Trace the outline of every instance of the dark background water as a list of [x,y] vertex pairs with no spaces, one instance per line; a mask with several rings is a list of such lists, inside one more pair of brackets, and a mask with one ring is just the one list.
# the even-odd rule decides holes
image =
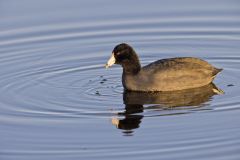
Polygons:
[[[157,159],[190,159],[238,160],[240,156],[240,94],[240,51],[240,2],[236,0],[203,0],[199,1],[185,0],[143,1],[131,0],[113,1],[107,0],[71,1],[43,0],[39,1],[25,0],[0,0],[0,7],[0,111],[0,159],[12,159],[16,160],[35,159]],[[143,65],[162,58],[182,56],[192,56],[205,59],[215,66],[224,69],[217,77],[214,82],[216,86],[185,92],[178,92],[167,94],[133,94],[123,93],[121,82],[121,68],[117,65],[106,71],[104,65],[109,57],[114,46],[122,42],[126,42],[134,46],[139,55]],[[220,95],[216,94],[217,88],[226,92]]]

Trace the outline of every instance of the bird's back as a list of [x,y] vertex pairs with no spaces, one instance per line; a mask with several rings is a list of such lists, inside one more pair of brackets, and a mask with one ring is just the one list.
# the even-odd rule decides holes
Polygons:
[[134,87],[139,89],[143,91],[147,90],[154,91],[167,91],[187,89],[191,88],[200,87],[208,84],[212,82],[217,73],[222,70],[214,67],[207,62],[203,60],[197,58],[187,57],[179,57],[181,58],[176,58],[164,59],[156,61],[147,65],[142,68],[138,75],[131,77],[126,77],[126,81],[128,79],[133,82],[131,86],[134,90]]

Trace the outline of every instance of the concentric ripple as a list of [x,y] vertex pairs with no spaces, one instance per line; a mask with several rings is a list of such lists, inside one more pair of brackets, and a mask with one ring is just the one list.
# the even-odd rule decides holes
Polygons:
[[[221,159],[236,160],[240,158],[239,151],[240,143],[239,139],[240,89],[240,11],[238,3],[234,0],[224,1],[173,1],[174,6],[170,2],[156,1],[149,2],[145,1],[85,1],[72,2],[64,1],[27,1],[22,2],[14,1],[1,1],[0,29],[0,159],[115,159],[119,157],[126,159],[214,159]],[[122,68],[116,65],[109,69],[105,69],[104,65],[108,59],[114,46],[122,42],[130,43],[136,50],[143,66],[158,59],[173,57],[188,56],[198,57],[208,61],[215,66],[223,69],[211,85],[189,91],[169,93],[152,93],[146,94],[124,92],[121,80]]]
[[[238,34],[238,29],[232,30],[231,27],[220,29],[215,28],[213,33],[210,28],[198,26],[187,29],[183,26],[176,30],[176,28],[166,28],[166,24],[171,25],[180,23],[178,19],[163,20],[155,18],[151,19],[144,23],[138,20],[130,21],[131,20],[111,22],[103,21],[97,25],[95,23],[82,25],[75,25],[68,24],[56,26],[28,28],[4,32],[0,43],[2,47],[1,64],[5,69],[2,74],[1,83],[2,99],[2,103],[7,106],[6,112],[9,114],[20,115],[26,115],[34,117],[42,116],[49,118],[54,116],[73,117],[97,116],[102,115],[108,117],[119,110],[125,111],[122,105],[123,89],[121,83],[121,67],[115,67],[107,71],[103,67],[105,62],[110,54],[112,48],[116,43],[103,42],[101,44],[81,44],[83,37],[79,36],[84,34],[84,43],[89,39],[94,42],[98,42],[97,32],[104,33],[104,35],[111,35],[108,37],[99,36],[104,39],[112,41],[112,37],[123,38],[128,39],[128,36],[132,36],[135,40],[134,45],[139,51],[142,63],[147,64],[157,59],[175,56],[198,56],[198,52],[205,51],[205,53],[200,53],[201,57],[216,65],[225,69],[217,81],[225,91],[229,89],[225,87],[232,84],[238,86],[238,65],[240,58],[236,53],[238,52],[238,39],[234,38]],[[231,87],[231,93],[228,93],[215,102],[210,104],[212,110],[218,110],[221,108],[238,108],[239,101],[238,94],[232,94],[238,92],[238,87]],[[205,29],[214,34],[211,39],[202,37]],[[192,23],[192,17],[184,18],[189,23],[195,24],[195,19]],[[123,27],[124,23],[134,27],[134,32],[129,28]],[[221,23],[221,19],[215,18],[215,23]],[[180,45],[186,46],[185,50],[181,51]],[[233,55],[223,56],[226,52],[230,52]],[[223,39],[217,36],[225,34],[227,33]],[[155,115],[162,114],[157,112],[150,113]],[[186,31],[192,34],[188,38]],[[73,35],[77,38],[69,37],[69,34]],[[198,17],[198,23],[203,18]],[[223,82],[226,78],[229,82]],[[227,100],[228,97],[235,100]],[[210,40],[215,37],[217,40]],[[215,34],[217,30],[220,34]],[[64,43],[64,48],[60,46]],[[225,32],[229,29],[229,33]],[[201,36],[197,34],[201,32]]]
[[[79,118],[88,116],[95,117],[102,116],[109,117],[125,110],[123,103],[123,90],[121,82],[121,68],[116,66],[108,70],[104,69],[104,63],[108,57],[103,55],[95,57],[91,56],[87,57],[75,52],[64,55],[60,53],[53,53],[49,50],[42,51],[34,50],[34,55],[30,56],[26,53],[19,56],[16,63],[20,65],[20,67],[9,68],[8,74],[4,74],[1,79],[1,92],[4,93],[1,97],[1,103],[4,105],[2,114],[16,115],[20,118],[27,115],[32,118],[37,117],[51,119],[54,117],[62,118],[61,117]],[[220,88],[226,92],[225,95],[217,96],[209,102],[205,101],[208,107],[204,106],[203,111],[207,108],[213,110],[239,109],[239,88],[238,89],[239,69],[240,57],[204,57],[203,58],[216,65],[221,66],[224,70],[216,81]],[[171,114],[172,110],[162,112],[162,109],[146,106],[146,110],[143,114],[146,116],[155,116],[165,114]],[[141,59],[144,65],[163,56],[158,57],[154,50],[151,57],[143,56]],[[41,57],[39,56],[44,53],[52,56]],[[176,110],[172,113],[176,114],[183,111]],[[150,101],[147,105],[151,105]],[[5,60],[4,62],[9,65]]]

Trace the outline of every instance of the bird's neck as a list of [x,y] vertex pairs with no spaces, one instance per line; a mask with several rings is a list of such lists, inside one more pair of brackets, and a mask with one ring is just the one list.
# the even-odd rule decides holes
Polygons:
[[133,74],[134,75],[138,73],[141,69],[141,65],[139,61],[137,62],[133,62],[129,61],[129,62],[122,64],[123,69],[123,73],[126,74]]

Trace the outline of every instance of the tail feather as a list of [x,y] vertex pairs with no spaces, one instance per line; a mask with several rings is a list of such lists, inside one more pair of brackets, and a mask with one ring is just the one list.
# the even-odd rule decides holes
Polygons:
[[217,68],[214,68],[213,73],[212,72],[213,76],[215,76],[224,69],[219,68],[221,69]]

